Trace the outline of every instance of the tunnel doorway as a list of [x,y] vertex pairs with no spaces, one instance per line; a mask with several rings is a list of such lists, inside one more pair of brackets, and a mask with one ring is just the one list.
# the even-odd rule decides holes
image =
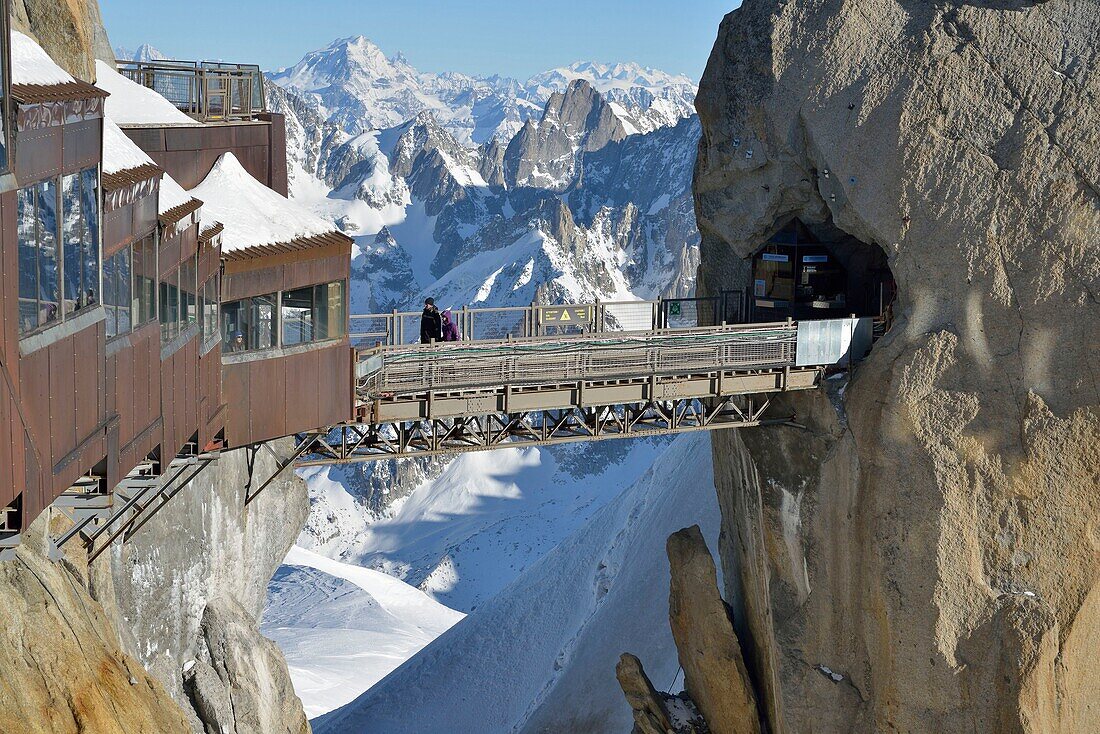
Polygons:
[[865,243],[827,223],[809,227],[796,217],[785,224],[759,248],[752,258],[752,271],[746,301],[749,320],[755,322],[842,318],[853,314],[862,317],[886,317],[896,296],[896,285],[884,252],[879,246]]

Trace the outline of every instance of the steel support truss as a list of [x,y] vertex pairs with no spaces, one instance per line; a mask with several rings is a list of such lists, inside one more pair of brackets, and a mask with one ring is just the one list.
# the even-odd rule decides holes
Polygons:
[[[295,463],[313,444],[316,440],[324,436],[326,432],[313,432],[296,435],[295,448],[289,457],[281,457],[268,442],[245,446],[248,478],[245,487],[245,493],[244,506],[248,506],[289,467]],[[261,450],[265,450],[275,459],[275,470],[261,482],[257,482],[256,464]]]
[[75,537],[79,537],[89,555],[89,561],[95,560],[120,536],[125,543],[168,503],[210,465],[218,460],[219,454],[215,452],[180,456],[174,459],[158,474],[156,462],[145,462],[134,470],[111,491],[105,490],[103,478],[84,477],[58,498],[52,505],[72,521],[72,526],[62,534],[52,539],[51,553],[58,556],[61,548]]
[[771,400],[744,395],[714,399],[685,398],[610,406],[573,407],[488,414],[464,417],[424,419],[373,424],[341,424],[322,434],[303,434],[298,437],[299,466],[353,463],[384,459],[466,452],[527,445],[544,445],[618,438],[625,438],[727,428],[740,428],[789,422],[789,418],[763,418]]

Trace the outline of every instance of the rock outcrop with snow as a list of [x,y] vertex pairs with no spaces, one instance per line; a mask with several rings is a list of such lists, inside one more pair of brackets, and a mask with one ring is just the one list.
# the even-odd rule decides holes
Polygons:
[[916,0],[867,0],[858,3],[747,0],[723,22],[698,95],[703,134],[695,178],[696,207],[703,236],[702,282],[723,280],[792,216],[815,227],[833,226],[885,251],[899,288],[894,324],[834,403],[820,390],[780,401],[779,414],[797,412],[800,426],[721,432],[714,439],[716,481],[725,521],[721,551],[728,593],[771,731],[1079,732],[1100,730],[1100,674],[1095,647],[1100,631],[1100,452],[1100,399],[1091,366],[1100,347],[1100,115],[1100,7],[1084,0],[927,3]]

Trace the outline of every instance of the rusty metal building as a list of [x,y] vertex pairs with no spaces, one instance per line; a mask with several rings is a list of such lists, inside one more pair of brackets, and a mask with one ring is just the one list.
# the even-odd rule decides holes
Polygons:
[[[342,234],[314,223],[308,234],[238,242],[233,222],[221,222],[199,196],[192,194],[223,161],[233,161],[250,183],[265,192],[267,206],[287,206],[285,137],[282,118],[263,109],[262,78],[255,67],[220,64],[106,68],[112,90],[69,76],[30,38],[10,31],[7,12],[0,18],[2,98],[0,107],[0,397],[0,558],[18,542],[19,534],[51,504],[90,506],[127,482],[162,482],[175,463],[336,423],[352,416],[352,353],[347,341],[347,290],[351,241]],[[139,91],[157,94],[185,116],[163,124],[110,119],[108,99],[118,108]],[[171,97],[180,84],[205,91],[189,101]],[[251,343],[244,349],[233,338],[247,318]],[[316,375],[330,376],[322,390]]]

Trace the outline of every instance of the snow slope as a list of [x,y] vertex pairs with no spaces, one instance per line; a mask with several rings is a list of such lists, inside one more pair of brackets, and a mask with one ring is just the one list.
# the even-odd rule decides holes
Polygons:
[[678,437],[641,478],[593,514],[589,520],[500,592],[355,701],[312,722],[315,734],[405,734],[492,734],[510,732],[560,731],[617,734],[631,730],[630,712],[614,678],[614,666],[620,652],[630,651],[641,656],[656,686],[671,685],[678,667],[667,619],[668,568],[664,545],[669,533],[698,522],[715,548],[719,515],[713,487],[710,442],[705,434]]
[[196,126],[200,124],[178,109],[162,95],[127,78],[119,73],[109,65],[100,60],[96,60],[96,86],[110,94],[105,104],[105,113],[119,125],[167,125]]
[[[307,477],[314,511],[345,527],[342,537],[322,540],[307,529],[299,541],[322,554],[392,574],[418,587],[448,606],[465,612],[477,608],[584,523],[646,471],[668,446],[668,439],[612,441],[572,446],[511,448],[460,455],[448,463],[436,477],[427,479],[390,507],[383,518],[370,519],[342,485],[329,481],[331,469],[323,469]],[[354,531],[355,516],[362,525]]]
[[418,590],[387,574],[344,564],[294,546],[268,586],[268,601],[262,624],[263,634],[276,642],[285,654],[296,692],[302,700],[307,716],[317,716],[352,700],[462,618],[462,614],[445,607]]

